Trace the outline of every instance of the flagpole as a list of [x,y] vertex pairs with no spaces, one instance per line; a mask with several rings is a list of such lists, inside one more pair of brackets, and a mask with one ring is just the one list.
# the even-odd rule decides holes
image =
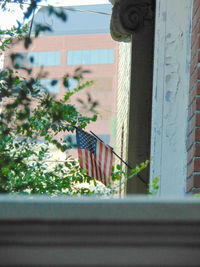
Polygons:
[[[124,142],[124,125],[122,125],[121,134],[121,152],[120,157],[123,158],[123,152],[124,148],[123,150]],[[120,176],[120,190],[119,194],[121,197],[122,187],[122,173]],[[122,167],[123,162],[121,160],[120,164],[121,162],[121,169]]]
[[36,7],[35,6],[33,12],[32,16],[31,23],[29,31],[29,35],[28,33],[29,37],[29,39],[31,35],[31,31],[32,29],[33,23],[35,12]]
[[[113,149],[112,147],[108,145],[112,150],[113,154],[121,160],[129,169],[133,169],[130,165],[123,160]],[[144,179],[142,178],[140,174],[137,174],[138,178],[148,187],[148,185]],[[103,140],[102,140],[95,134],[91,131],[90,131],[98,140],[104,143]]]

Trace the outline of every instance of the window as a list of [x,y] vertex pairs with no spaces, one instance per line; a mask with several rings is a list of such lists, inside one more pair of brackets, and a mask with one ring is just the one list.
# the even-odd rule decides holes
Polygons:
[[101,64],[113,64],[114,62],[114,50],[112,49],[99,49],[95,50],[72,50],[67,52],[67,65],[82,65]]
[[32,52],[28,53],[29,65],[29,66],[33,67],[44,66],[56,66],[60,65],[60,52],[58,51],[50,51],[48,52]]
[[[50,93],[56,94],[59,93],[59,80],[55,79],[42,79],[44,80],[40,80],[40,84]],[[52,81],[55,81],[55,84],[52,84]]]

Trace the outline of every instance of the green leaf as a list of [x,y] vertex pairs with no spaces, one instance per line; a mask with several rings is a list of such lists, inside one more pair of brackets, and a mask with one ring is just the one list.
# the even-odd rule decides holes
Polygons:
[[50,27],[49,26],[45,26],[40,24],[37,24],[35,27],[35,37],[37,38],[40,34],[41,32],[45,32],[46,31],[51,32],[52,31]]
[[53,131],[57,131],[58,129],[57,125],[55,124],[53,124],[52,127]]
[[118,169],[116,170],[121,170],[121,165],[117,164],[116,168]]

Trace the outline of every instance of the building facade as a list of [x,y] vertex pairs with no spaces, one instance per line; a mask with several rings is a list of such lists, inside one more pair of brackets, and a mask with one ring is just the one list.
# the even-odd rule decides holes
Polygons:
[[[131,55],[130,87],[125,86],[120,90],[124,93],[124,89],[130,97],[133,91],[137,99],[137,92],[143,98],[142,89],[149,74],[152,75],[151,82],[147,85],[152,95],[151,112],[146,112],[146,117],[152,124],[145,129],[150,133],[147,137],[147,149],[141,146],[136,155],[130,150],[138,149],[137,145],[131,145],[136,137],[138,143],[144,141],[133,134],[139,130],[142,136],[141,125],[143,121],[138,122],[134,117],[133,113],[134,100],[129,98],[128,116],[129,118],[129,133],[124,136],[125,143],[129,142],[127,157],[128,162],[138,160],[139,155],[145,154],[148,149],[150,152],[148,157],[152,157],[149,173],[149,183],[152,183],[155,176],[158,176],[160,180],[158,196],[182,196],[199,192],[200,184],[199,173],[200,175],[199,129],[200,125],[199,120],[199,35],[200,1],[196,0],[192,1],[188,0],[182,1],[166,1],[162,0],[152,1],[127,1],[111,1],[114,7],[111,22],[111,34],[114,39],[120,41],[130,42],[132,47],[130,53],[128,48],[119,56],[123,58],[126,52]],[[151,33],[153,41],[153,51],[149,52],[152,57],[152,62],[146,61],[142,68],[141,62],[137,61],[138,57],[141,57],[142,61],[147,49],[143,49],[148,40],[145,36],[145,31]],[[137,105],[135,112],[139,118],[144,111],[146,103],[145,98],[143,104]],[[141,193],[145,191],[140,187],[130,189],[131,192]],[[129,21],[129,16],[125,13],[134,15],[135,20]],[[137,69],[143,73],[143,77],[139,77]],[[138,48],[139,41],[143,36],[143,40]],[[154,23],[154,31],[152,31],[152,23]],[[120,68],[118,72],[123,72]],[[142,72],[145,68],[146,73]],[[123,10],[124,14],[119,12]]]

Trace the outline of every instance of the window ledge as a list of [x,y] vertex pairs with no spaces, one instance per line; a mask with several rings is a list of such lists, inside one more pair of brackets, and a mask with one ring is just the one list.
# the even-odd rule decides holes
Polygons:
[[142,197],[129,197],[122,199],[67,198],[62,197],[56,198],[42,197],[0,196],[0,257],[2,266],[24,266],[28,267],[39,266],[47,267],[52,266],[83,266],[107,267],[136,266],[172,267],[188,266],[195,267],[199,266],[200,257],[199,253],[200,241],[200,200],[191,198],[179,199],[166,199]]
[[104,219],[113,220],[148,221],[150,220],[155,221],[159,220],[163,221],[168,220],[178,221],[185,220],[193,221],[200,220],[200,199],[190,197],[181,199],[171,198],[143,197],[144,196],[130,197],[126,197],[122,199],[97,198],[89,197],[82,198],[70,197],[59,197],[37,196],[30,196],[30,197],[15,195],[0,195],[0,220],[5,219],[25,219],[23,218],[36,219],[74,219],[99,220]]

